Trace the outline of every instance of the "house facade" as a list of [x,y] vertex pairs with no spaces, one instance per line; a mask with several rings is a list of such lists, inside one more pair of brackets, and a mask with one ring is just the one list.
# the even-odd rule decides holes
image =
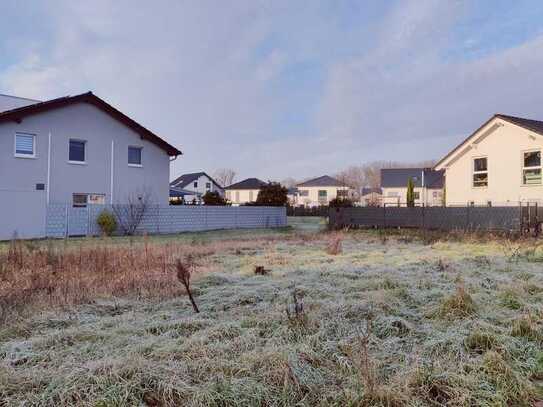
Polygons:
[[224,196],[224,188],[220,185],[210,176],[204,172],[197,172],[195,173],[188,173],[180,176],[170,183],[170,189],[173,191],[182,191],[184,195],[183,198],[185,202],[194,202],[192,201],[200,202],[203,195],[204,195],[208,192],[216,192],[223,196]]
[[348,186],[336,179],[327,175],[325,175],[296,185],[297,190],[296,205],[311,207],[328,205],[330,201],[338,197],[342,197],[346,198],[350,197],[352,189]]
[[268,183],[261,180],[257,178],[248,178],[246,179],[231,185],[224,188],[225,192],[226,199],[234,205],[240,205],[256,201],[259,192],[261,187],[268,184]]
[[360,204],[363,206],[382,206],[382,188],[362,187],[360,195]]
[[543,203],[543,191],[541,153],[543,149],[543,121],[527,119],[499,114],[496,114],[486,122],[436,164],[436,169],[445,171],[446,199],[448,205],[489,205],[500,206],[519,205],[519,203]]
[[414,185],[415,205],[434,206],[439,206],[443,205],[444,193],[444,172],[435,170],[428,168],[394,168],[392,169],[381,169],[381,176],[382,202],[385,205],[405,205],[407,201],[407,186],[409,179],[413,180]]
[[15,231],[21,237],[42,237],[45,233],[45,216],[47,205],[55,203],[69,203],[75,207],[97,204],[125,203],[130,199],[145,199],[154,204],[167,204],[169,196],[169,175],[170,159],[179,156],[181,152],[90,92],[80,95],[56,99],[44,102],[26,104],[0,113],[0,239],[9,239]]

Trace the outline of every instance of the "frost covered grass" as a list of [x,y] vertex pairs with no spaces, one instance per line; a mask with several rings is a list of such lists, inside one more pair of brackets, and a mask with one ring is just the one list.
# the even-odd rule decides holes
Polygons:
[[[41,405],[256,406],[325,405],[348,406],[531,406],[542,398],[543,360],[543,275],[537,243],[472,238],[456,239],[423,236],[416,233],[382,233],[370,231],[324,232],[304,219],[301,230],[218,232],[171,237],[57,242],[51,248],[73,260],[82,252],[81,264],[66,261],[56,269],[56,279],[84,280],[85,295],[77,296],[71,285],[62,285],[69,301],[38,298],[8,317],[0,327],[0,405]],[[196,256],[191,288],[200,311],[197,315],[169,263],[190,253]],[[93,272],[110,285],[116,273],[132,285],[122,290],[101,289]],[[98,248],[108,251],[113,267],[100,273],[101,260],[90,255]],[[45,241],[23,248],[23,270],[32,253],[49,250]],[[0,288],[15,277],[0,275]],[[0,248],[0,256],[8,256],[9,244]],[[254,273],[259,266],[269,271],[263,275]],[[138,278],[128,277],[133,269]]]

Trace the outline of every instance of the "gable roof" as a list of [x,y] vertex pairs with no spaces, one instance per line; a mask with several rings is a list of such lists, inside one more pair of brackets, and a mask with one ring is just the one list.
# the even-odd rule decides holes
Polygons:
[[475,136],[492,121],[497,118],[508,122],[531,131],[538,134],[543,135],[543,121],[536,120],[523,118],[501,114],[494,114],[491,118],[486,121],[478,128],[459,144],[435,164],[434,168],[438,168],[446,160],[461,149],[465,144]]
[[254,189],[259,189],[263,186],[269,184],[257,178],[248,178],[246,179],[241,181],[237,183],[231,185],[223,189],[230,190],[243,190],[245,189],[249,190]]
[[182,154],[182,152],[155,134],[104,101],[91,92],[87,92],[79,95],[62,97],[9,110],[0,113],[0,123],[9,121],[13,121],[20,123],[24,118],[28,116],[45,112],[78,103],[87,103],[94,106],[139,134],[141,138],[149,141],[166,151],[171,156],[177,156]]
[[371,193],[382,194],[382,189],[378,187],[363,187],[361,191],[361,195],[363,196]]
[[409,177],[413,179],[415,187],[422,187],[423,173],[424,175],[424,183],[427,188],[435,189],[439,189],[443,188],[444,182],[444,170],[438,171],[427,168],[393,168],[391,169],[381,169],[381,188],[406,188]]
[[222,189],[223,187],[219,184],[210,176],[204,172],[197,172],[195,173],[190,173],[184,174],[180,176],[170,183],[171,186],[179,188],[184,188],[202,176],[206,176],[208,178],[217,186]]
[[0,112],[1,112],[21,107],[37,103],[41,101],[32,99],[20,97],[4,94],[0,94]]
[[327,175],[319,177],[297,184],[297,187],[323,187],[334,186],[343,187],[347,185],[334,178]]

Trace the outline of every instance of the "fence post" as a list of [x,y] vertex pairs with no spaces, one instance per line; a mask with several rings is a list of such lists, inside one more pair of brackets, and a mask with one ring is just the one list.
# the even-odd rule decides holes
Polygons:
[[466,231],[470,231],[471,230],[470,225],[470,206],[469,202],[467,206],[466,217],[467,217],[466,222]]
[[91,208],[90,205],[87,205],[86,210],[87,208],[87,234],[86,232],[87,237],[90,236],[90,231],[91,215],[91,211],[90,213]]
[[383,229],[386,228],[386,203],[383,203]]
[[68,204],[65,204],[65,238],[69,237],[68,236],[69,230],[69,215]]

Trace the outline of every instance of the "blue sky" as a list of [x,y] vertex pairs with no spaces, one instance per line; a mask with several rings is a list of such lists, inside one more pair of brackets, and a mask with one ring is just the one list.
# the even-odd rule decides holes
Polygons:
[[301,178],[335,172],[348,166],[376,160],[416,161],[439,158],[495,112],[543,119],[543,93],[537,89],[543,78],[543,29],[540,23],[543,12],[543,1],[480,1],[281,1],[109,1],[75,2],[66,0],[28,1],[3,0],[0,18],[0,92],[41,99],[92,91],[183,150],[185,154],[173,164],[172,178],[179,173],[228,167],[238,171],[238,178],[256,176],[264,179]]

